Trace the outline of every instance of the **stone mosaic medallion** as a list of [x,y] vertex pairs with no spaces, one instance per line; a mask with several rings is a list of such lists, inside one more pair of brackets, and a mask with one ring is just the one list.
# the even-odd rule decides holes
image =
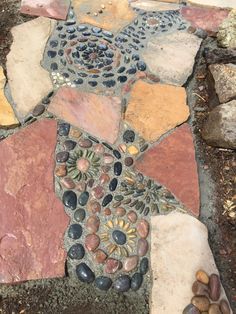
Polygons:
[[62,86],[80,87],[85,88],[90,91],[106,91],[111,90],[118,94],[120,93],[122,87],[130,81],[137,73],[148,71],[146,63],[141,58],[140,51],[145,48],[149,37],[157,36],[163,33],[168,33],[177,30],[186,30],[187,24],[181,17],[179,11],[149,12],[138,10],[139,16],[133,22],[122,30],[118,35],[104,29],[87,24],[78,24],[74,13],[71,9],[67,21],[59,21],[47,45],[44,56],[43,66],[51,73],[51,78],[56,89]]
[[148,272],[150,239],[149,234],[150,224],[149,226],[150,215],[163,214],[168,213],[173,210],[186,211],[183,207],[167,189],[133,169],[136,158],[142,154],[150,145],[127,125],[123,126],[118,143],[112,146],[64,122],[60,122],[58,126],[58,143],[56,151],[56,164],[55,174],[57,191],[64,204],[66,213],[70,216],[71,221],[65,235],[65,245],[68,252],[68,270],[71,275],[77,277],[80,281],[88,283],[94,282],[97,287],[102,290],[108,290],[112,287],[119,292],[125,292],[131,289],[135,291],[139,290],[144,280],[143,276]]

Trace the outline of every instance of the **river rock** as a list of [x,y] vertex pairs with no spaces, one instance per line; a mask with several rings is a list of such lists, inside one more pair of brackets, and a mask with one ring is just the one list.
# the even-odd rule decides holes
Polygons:
[[207,285],[209,282],[209,278],[205,271],[201,270],[197,271],[196,275],[196,279],[202,283]]
[[199,295],[197,296],[201,295],[209,297],[209,290],[208,286],[198,281],[196,281],[193,283],[192,290],[194,294],[195,295]]
[[210,145],[217,147],[221,147],[231,149],[236,149],[236,99],[227,103],[218,106],[211,111],[206,122],[205,123],[202,130],[202,136],[205,141]]
[[198,314],[202,313],[197,309],[199,308],[196,308],[193,304],[189,304],[188,307],[187,305],[185,309],[184,309],[182,314]]
[[121,266],[121,265],[120,261],[115,259],[110,258],[106,260],[105,267],[105,272],[109,274],[112,274],[116,272]]
[[86,236],[85,240],[85,244],[86,248],[90,251],[92,251],[96,250],[100,243],[100,238],[95,234],[90,234]]
[[221,285],[219,277],[217,274],[212,274],[210,277],[209,283],[210,293],[210,298],[214,301],[218,301],[219,298],[221,293]]
[[222,314],[222,313],[218,304],[211,304],[208,311],[208,314]]
[[221,299],[220,306],[220,307],[222,314],[230,314],[230,309],[229,305],[227,301],[223,299],[222,301]]
[[136,268],[138,263],[138,256],[129,256],[131,257],[127,257],[124,261],[123,264],[123,268],[125,272],[129,272]]
[[194,296],[191,301],[192,304],[196,307],[202,312],[204,311],[208,311],[210,303],[209,299],[207,297],[203,296]]

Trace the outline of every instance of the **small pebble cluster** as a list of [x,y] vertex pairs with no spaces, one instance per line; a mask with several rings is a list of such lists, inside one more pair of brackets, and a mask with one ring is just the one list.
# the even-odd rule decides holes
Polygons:
[[150,214],[167,213],[172,210],[179,210],[184,211],[184,209],[170,192],[159,184],[135,171],[133,167],[136,158],[150,146],[147,142],[125,124],[119,140],[116,146],[109,144],[87,134],[67,123],[61,122],[58,127],[58,143],[56,151],[56,161],[57,165],[55,170],[56,182],[56,189],[64,204],[66,212],[70,217],[71,221],[65,236],[65,245],[68,250],[68,266],[69,272],[83,282],[94,283],[100,290],[107,290],[112,286],[117,292],[125,292],[131,289],[135,291],[141,288],[143,277],[148,271],[149,266],[150,228],[149,220]]
[[193,284],[192,289],[194,296],[191,301],[191,303],[184,309],[183,314],[198,314],[202,313],[207,314],[230,314],[230,308],[227,301],[225,299],[221,299],[221,284],[219,276],[216,274],[212,274],[209,276],[204,270],[199,270],[196,274],[196,280]]

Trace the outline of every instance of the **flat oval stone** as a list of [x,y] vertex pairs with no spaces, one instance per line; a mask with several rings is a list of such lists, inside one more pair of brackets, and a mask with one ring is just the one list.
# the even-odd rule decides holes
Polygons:
[[135,223],[137,220],[137,214],[133,211],[132,210],[128,212],[127,217],[128,218],[130,222]]
[[73,210],[76,208],[77,204],[77,195],[72,191],[66,191],[65,193],[64,191],[63,198],[63,202],[65,206]]
[[139,153],[139,149],[134,145],[132,145],[127,148],[129,149],[127,149],[129,154],[132,155],[137,155]]
[[74,214],[74,218],[77,222],[81,222],[85,219],[86,215],[86,213],[84,209],[80,208],[76,210]]
[[103,154],[105,150],[104,146],[101,144],[96,144],[93,148],[94,152],[98,154]]
[[113,240],[119,245],[124,245],[126,242],[127,241],[125,233],[121,232],[123,231],[118,230],[114,230],[112,233]]
[[91,193],[92,196],[97,199],[101,199],[104,195],[104,190],[102,186],[97,186],[94,188],[93,189]]
[[64,148],[69,151],[73,150],[75,148],[76,144],[77,143],[71,140],[66,140],[64,143]]
[[114,165],[114,173],[116,176],[120,176],[122,172],[122,164],[120,162],[116,162]]
[[109,194],[105,196],[102,203],[102,206],[105,207],[112,201],[113,197],[111,194]]
[[88,231],[92,233],[96,233],[98,231],[100,223],[100,219],[96,216],[90,216],[87,221],[86,223],[86,227]]
[[61,184],[62,184],[64,188],[70,189],[74,189],[76,185],[75,184],[73,180],[71,179],[73,178],[67,177],[63,177],[65,178],[61,179]]
[[209,278],[206,272],[202,270],[200,270],[196,272],[196,279],[202,283],[207,285],[209,282]]
[[149,224],[146,220],[142,219],[138,222],[137,227],[137,231],[140,237],[142,238],[146,238],[148,236],[149,232]]
[[32,113],[34,117],[35,116],[36,117],[41,115],[45,110],[45,106],[41,104],[39,105],[38,105],[34,108]]
[[230,314],[230,309],[229,305],[227,301],[223,299],[223,300],[220,301],[220,309],[222,313],[223,314]]
[[79,239],[81,237],[83,230],[81,226],[82,225],[76,224],[72,224],[69,228],[68,232],[68,236],[72,239]]
[[109,290],[112,284],[112,280],[108,277],[104,276],[101,276],[96,278],[95,283],[96,287],[103,291],[105,291]]
[[208,314],[222,314],[222,313],[218,304],[211,304],[208,311]]
[[118,181],[116,178],[113,178],[110,183],[109,186],[109,190],[111,191],[115,191],[117,187]]
[[90,234],[85,237],[85,247],[90,251],[95,251],[99,245],[100,243],[100,238],[95,234]]
[[205,296],[194,296],[191,301],[191,303],[201,311],[201,312],[208,311],[210,304],[210,303],[209,299]]
[[101,211],[101,207],[100,203],[94,200],[93,200],[89,201],[89,202],[87,206],[87,210],[93,214],[99,213]]
[[192,293],[193,291],[194,295],[201,295],[209,297],[209,290],[208,286],[202,283],[203,282],[195,281],[193,284],[192,289]]
[[112,155],[108,154],[104,154],[104,159],[103,157],[104,164],[109,164],[113,163],[114,159],[114,157]]
[[80,139],[78,143],[80,147],[85,148],[90,148],[92,146],[92,142],[88,139],[82,139],[84,138]]
[[123,139],[125,143],[134,142],[135,138],[135,134],[134,131],[130,130],[126,130],[123,135]]
[[86,191],[82,193],[81,194],[79,197],[78,202],[81,206],[85,206],[87,204],[89,197],[89,193]]
[[56,161],[60,163],[66,162],[67,161],[69,157],[69,153],[65,151],[63,151],[56,154]]
[[100,250],[96,250],[94,253],[94,256],[93,257],[96,263],[99,264],[103,264],[107,258],[107,254],[102,250],[98,249]]
[[210,297],[212,300],[213,301],[217,301],[219,299],[221,292],[221,285],[219,277],[217,274],[213,274],[210,276],[209,283],[210,293]]
[[137,252],[139,256],[145,256],[148,250],[148,241],[147,243],[146,239],[139,239],[138,242],[137,248]]
[[82,263],[76,266],[76,273],[78,277],[82,282],[91,283],[95,280],[95,276],[91,269],[84,263]]
[[59,125],[58,130],[58,134],[61,136],[67,136],[69,134],[70,128],[70,124],[66,123],[63,123]]
[[131,289],[134,291],[140,290],[139,289],[141,286],[143,282],[143,275],[140,273],[136,273],[132,276],[131,281]]
[[81,192],[85,191],[86,187],[87,186],[85,182],[81,181],[83,182],[79,182],[76,186],[76,189]]
[[120,261],[115,259],[110,258],[106,260],[104,269],[106,273],[113,274],[119,269],[120,269],[121,265],[121,262]]
[[126,292],[130,289],[131,285],[131,280],[129,276],[127,275],[123,275],[121,276],[117,279],[115,280],[113,285],[115,290],[119,292]]
[[149,266],[149,262],[148,258],[145,257],[141,260],[140,265],[140,272],[143,276],[144,275],[148,272]]
[[138,256],[134,255],[136,256],[131,256],[126,258],[123,263],[123,268],[125,272],[129,272],[136,268],[139,260]]
[[189,304],[183,311],[183,314],[201,314],[201,313],[193,304]]
[[120,217],[122,217],[126,214],[126,210],[122,207],[117,207],[119,208],[116,208],[115,214]]
[[84,248],[82,244],[77,244],[79,243],[75,244],[70,248],[68,252],[68,256],[72,259],[78,260],[83,258],[85,254],[85,252]]
[[133,161],[134,162],[132,157],[126,157],[124,162],[127,167],[129,167],[133,165]]
[[116,158],[119,159],[121,158],[121,155],[119,151],[117,150],[113,150],[113,153]]
[[99,179],[101,185],[102,183],[102,185],[108,183],[110,180],[110,178],[108,174],[102,174]]

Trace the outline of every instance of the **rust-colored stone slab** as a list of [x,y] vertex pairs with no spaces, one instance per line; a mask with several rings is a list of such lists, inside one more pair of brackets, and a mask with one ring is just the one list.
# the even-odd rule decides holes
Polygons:
[[154,146],[142,155],[140,159],[136,162],[135,166],[137,170],[156,180],[165,186],[188,208],[190,212],[196,216],[199,216],[199,188],[197,168],[195,157],[195,153],[192,135],[190,128],[187,124],[183,124],[161,142],[161,143]]
[[54,151],[56,143],[57,126],[55,121],[49,120],[42,120],[31,125],[8,138],[0,143],[0,240],[0,283],[9,283],[25,281],[26,280],[64,276],[66,255],[63,246],[63,236],[68,224],[68,218],[64,211],[63,205],[54,192],[54,184],[53,180],[54,166]]
[[48,17],[61,20],[65,20],[67,17],[68,12],[70,5],[70,0],[22,0],[20,12],[26,14],[36,16],[41,16]]
[[70,87],[63,87],[58,90],[56,95],[49,106],[48,110],[62,119],[83,130],[112,144],[117,140],[121,116],[121,100],[117,97],[105,96],[82,92]]
[[108,0],[98,0],[94,1],[88,0],[72,0],[72,4],[77,17],[80,23],[86,23],[94,25],[98,27],[104,28],[104,29],[116,32],[116,31],[120,30],[135,19],[136,14],[129,5],[127,0],[112,1]]
[[229,14],[229,11],[225,9],[211,8],[206,8],[196,7],[186,6],[181,9],[181,13],[186,20],[190,22],[192,26],[196,28],[200,28],[206,31],[215,33],[218,32],[219,26]]
[[151,141],[155,141],[165,133],[188,119],[189,114],[189,110],[186,104],[186,93],[184,88],[169,85],[159,84],[151,84],[141,81],[135,83],[131,92],[131,96],[125,116],[126,121],[147,140]]

